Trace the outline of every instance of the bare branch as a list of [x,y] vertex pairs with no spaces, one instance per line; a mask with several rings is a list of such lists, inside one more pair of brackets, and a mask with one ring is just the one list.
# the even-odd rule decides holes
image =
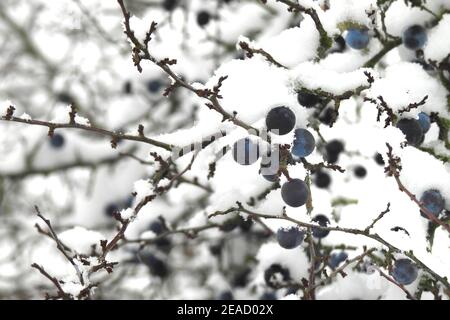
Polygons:
[[58,280],[47,273],[43,267],[35,263],[34,263],[30,266],[36,269],[44,276],[51,281],[56,288],[58,292],[58,296],[54,298],[61,298],[64,300],[73,300],[73,297],[70,295],[64,292]]
[[245,51],[248,58],[252,58],[254,54],[259,54],[263,56],[269,62],[280,68],[287,69],[289,69],[288,68],[274,59],[272,55],[271,55],[263,49],[262,48],[256,49],[250,47],[248,43],[244,41],[239,41],[239,46]]
[[384,215],[390,212],[390,203],[388,203],[387,206],[387,208],[378,215],[373,221],[364,231],[368,232],[374,227],[376,223],[384,217]]
[[385,169],[385,171],[389,176],[393,176],[398,186],[399,190],[405,193],[420,209],[430,220],[444,228],[448,232],[450,233],[450,225],[444,222],[439,219],[422,204],[413,193],[412,193],[405,187],[400,179],[400,173],[401,169],[400,158],[395,156],[392,151],[393,151],[392,147],[387,143],[388,150],[387,155],[389,160],[388,165]]
[[81,285],[84,285],[84,281],[82,273],[79,268],[79,267],[75,262],[73,258],[67,252],[68,246],[67,246],[61,242],[53,228],[50,221],[43,216],[37,206],[35,206],[35,210],[39,218],[40,218],[44,221],[47,226],[49,230],[49,235],[55,242],[57,246],[57,248],[71,264],[74,268],[80,281]]
[[145,143],[159,147],[164,149],[170,151],[172,150],[173,146],[144,136],[137,135],[133,135],[125,134],[117,132],[109,131],[105,129],[83,124],[75,123],[56,123],[39,120],[29,120],[11,116],[5,115],[7,116],[1,116],[0,120],[7,121],[22,123],[46,127],[51,131],[60,128],[70,128],[83,130],[111,137],[112,139],[119,140],[124,140],[137,141]]

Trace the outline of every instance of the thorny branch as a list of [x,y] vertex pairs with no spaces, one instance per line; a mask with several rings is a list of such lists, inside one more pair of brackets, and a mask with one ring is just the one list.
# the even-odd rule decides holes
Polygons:
[[[150,202],[154,200],[157,196],[169,191],[176,180],[181,178],[186,172],[190,170],[197,154],[195,153],[187,167],[178,174],[173,177],[172,178],[168,186],[164,187],[157,187],[154,194],[147,195],[136,205],[131,216],[127,218],[122,218],[119,212],[114,213],[114,218],[121,224],[117,233],[110,241],[105,240],[101,242],[102,253],[98,258],[99,263],[91,268],[90,273],[98,272],[98,270],[105,269],[109,273],[113,272],[113,268],[116,263],[107,262],[106,258],[110,251],[114,250],[118,245],[121,240],[125,239],[125,232],[130,224],[137,216],[142,208]],[[164,166],[168,164],[159,156],[155,153],[151,153],[155,160],[161,162]]]
[[308,242],[308,246],[310,258],[310,265],[309,274],[308,285],[305,292],[305,296],[309,298],[311,300],[315,300],[315,277],[316,279],[315,273],[317,257],[316,256],[314,241],[312,235],[312,228],[308,228],[307,231]]
[[344,169],[338,165],[329,163],[323,163],[312,164],[308,162],[305,158],[300,158],[300,160],[299,160],[303,165],[305,169],[313,173],[318,171],[323,168],[329,169],[334,171],[338,171],[342,173],[346,172],[345,171],[345,169]]
[[[58,292],[58,296],[52,298],[55,299],[61,298],[64,300],[71,300],[73,299],[71,295],[67,294],[62,288],[58,280],[54,277],[49,274],[48,273],[43,267],[35,263],[34,263],[30,266],[36,269],[45,277],[51,281],[56,288]],[[48,294],[47,297],[49,299],[51,298]]]
[[322,226],[297,220],[284,214],[274,215],[265,214],[254,212],[243,207],[241,203],[237,202],[237,206],[224,211],[218,211],[211,214],[207,217],[211,218],[215,216],[227,214],[227,213],[239,211],[247,214],[251,217],[258,217],[264,219],[276,219],[289,221],[303,228],[312,228],[312,227],[323,230],[348,233],[356,235],[360,235],[373,240],[387,247],[390,251],[401,254],[404,254],[414,261],[417,265],[430,274],[435,279],[444,285],[450,291],[450,284],[446,278],[439,275],[431,269],[414,255],[412,251],[404,252],[384,239],[376,233],[371,233],[369,231],[351,228],[345,228],[337,226],[333,227],[327,226]]
[[344,270],[349,266],[354,263],[363,260],[363,258],[372,253],[377,249],[373,248],[369,250],[366,250],[361,254],[353,258],[348,260],[335,270],[331,273],[326,278],[321,280],[315,284],[311,289],[315,289],[326,284],[328,282],[333,278],[339,275],[345,276]]
[[[228,120],[237,125],[258,136],[259,135],[259,131],[248,124],[238,119],[235,114],[228,113],[221,105],[219,101],[220,97],[219,90],[222,83],[227,77],[220,77],[217,85],[213,90],[207,89],[199,89],[195,88],[184,80],[173,71],[170,66],[176,63],[178,61],[169,59],[157,60],[150,52],[148,46],[150,40],[150,36],[148,36],[149,41],[144,41],[143,45],[136,37],[130,26],[130,19],[131,15],[127,10],[124,4],[123,0],[117,0],[120,6],[124,17],[124,21],[125,33],[130,41],[133,43],[133,60],[139,72],[143,71],[140,65],[141,60],[148,60],[150,61],[162,69],[173,81],[171,88],[166,93],[171,92],[176,87],[183,87],[194,93],[199,97],[208,100],[207,106],[222,115],[224,121]],[[153,22],[148,33],[150,35],[155,31],[157,23]]]
[[448,232],[450,233],[450,225],[444,222],[439,219],[432,213],[418,200],[416,196],[412,193],[405,187],[400,179],[401,163],[400,158],[394,155],[392,147],[387,143],[388,152],[387,153],[388,159],[388,164],[386,168],[385,167],[385,171],[389,176],[393,176],[400,190],[401,191],[408,195],[408,196],[420,209],[427,217],[427,218],[441,226]]
[[[60,239],[59,239],[52,226],[50,220],[46,219],[41,213],[38,207],[36,206],[35,205],[35,210],[37,214],[38,217],[44,221],[47,226],[49,230],[49,231],[48,235],[54,240],[57,246],[57,248],[64,256],[70,263],[74,268],[80,281],[81,285],[84,285],[84,281],[82,273],[79,268],[79,267],[75,262],[73,258],[67,252],[68,247],[62,243]],[[36,223],[36,228],[38,228],[38,230],[43,230],[37,225]]]
[[51,167],[47,167],[41,168],[35,167],[25,168],[25,170],[17,172],[0,172],[0,177],[15,180],[22,179],[30,176],[39,175],[48,175],[54,173],[65,171],[75,168],[94,168],[98,167],[102,165],[111,165],[116,163],[128,156],[132,155],[128,153],[119,153],[119,155],[112,156],[95,161],[77,160],[73,162],[59,165]]
[[368,232],[374,227],[376,223],[384,217],[384,215],[390,212],[390,208],[391,204],[389,202],[387,205],[387,208],[378,215],[373,221],[364,231]]
[[263,49],[261,48],[257,49],[251,48],[249,44],[248,43],[244,41],[239,41],[239,46],[245,51],[248,58],[252,58],[254,54],[259,54],[263,56],[268,61],[276,66],[280,68],[287,69],[287,67],[283,65],[274,59],[272,55],[271,55]]
[[396,119],[396,117],[393,110],[389,107],[382,96],[378,96],[377,99],[375,99],[367,97],[364,98],[364,101],[367,101],[375,105],[376,105],[378,111],[377,116],[377,122],[379,122],[383,113],[384,113],[388,114],[385,120],[385,124],[384,128],[388,127],[389,125],[394,123]]
[[411,103],[407,106],[403,108],[398,111],[400,115],[406,112],[408,112],[421,106],[425,104],[428,98],[428,95],[426,95],[421,101],[417,102]]
[[83,130],[111,137],[113,142],[117,143],[118,140],[126,140],[142,142],[162,148],[166,150],[171,151],[173,146],[141,135],[132,135],[126,134],[119,132],[115,132],[89,125],[81,124],[75,122],[75,118],[73,115],[73,109],[70,114],[70,122],[66,123],[57,123],[39,120],[31,119],[31,120],[13,116],[14,112],[14,107],[10,106],[7,111],[6,115],[0,117],[0,120],[7,121],[22,123],[30,125],[35,125],[40,126],[47,127],[49,131],[49,135],[53,135],[54,131],[59,128],[70,128]]
[[203,231],[216,228],[220,228],[222,224],[214,223],[209,223],[204,225],[196,227],[175,229],[166,231],[155,237],[148,239],[125,239],[125,243],[139,243],[143,246],[154,243],[171,235],[178,234],[183,234],[189,238],[196,238],[197,234]]

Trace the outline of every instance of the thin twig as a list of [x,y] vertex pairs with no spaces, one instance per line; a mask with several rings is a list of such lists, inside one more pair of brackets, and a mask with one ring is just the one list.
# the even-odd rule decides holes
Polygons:
[[387,206],[387,208],[378,215],[373,221],[364,231],[368,232],[374,227],[376,223],[384,217],[384,215],[390,212],[390,203],[388,203]]
[[145,143],[159,147],[169,151],[171,151],[173,146],[166,143],[142,136],[125,134],[119,132],[115,132],[93,126],[76,123],[57,123],[39,120],[33,120],[24,119],[16,117],[1,116],[0,120],[4,121],[8,121],[27,124],[47,127],[52,133],[55,129],[62,128],[68,128],[79,129],[111,137],[115,140],[124,140],[137,141]]
[[221,227],[221,224],[213,223],[209,223],[204,225],[195,227],[187,228],[181,228],[167,231],[158,235],[158,236],[148,239],[126,239],[125,242],[130,243],[140,243],[141,245],[145,245],[152,244],[158,241],[171,235],[178,234],[184,234],[189,238],[193,238],[200,232],[207,230]]
[[394,156],[392,148],[389,143],[386,143],[388,150],[387,155],[389,160],[385,171],[389,176],[393,176],[398,186],[399,190],[405,193],[413,202],[417,204],[421,211],[432,221],[443,227],[446,231],[450,233],[450,225],[444,222],[439,219],[418,200],[416,196],[405,187],[400,179],[401,162],[399,157]]
[[287,69],[289,69],[287,67],[280,63],[270,54],[263,49],[261,48],[258,49],[252,48],[250,46],[247,42],[243,41],[239,41],[239,46],[245,51],[248,58],[252,58],[254,54],[258,54],[263,56],[268,61],[276,66],[280,68]]
[[412,300],[416,300],[416,299],[405,287],[405,286],[399,283],[389,276],[384,273],[380,268],[377,268],[377,269],[381,276],[388,280],[389,281],[394,284],[398,287],[403,291],[404,291],[408,299]]
[[309,277],[307,290],[306,292],[308,293],[307,297],[311,300],[315,300],[315,280],[316,260],[316,256],[313,237],[312,236],[312,228],[308,228],[307,231],[309,241],[308,248],[309,246],[310,260],[310,264]]
[[335,277],[339,274],[343,274],[342,273],[349,265],[354,263],[355,262],[360,261],[366,256],[370,254],[376,250],[375,248],[372,248],[353,258],[349,260],[348,260],[338,268],[328,275],[328,277],[317,282],[313,287],[313,289],[315,289],[326,284],[329,280]]
[[41,213],[38,207],[39,206],[35,206],[35,210],[37,214],[38,217],[44,221],[47,226],[49,230],[49,234],[56,244],[58,249],[70,263],[74,268],[81,284],[82,285],[84,286],[84,281],[82,273],[79,268],[79,267],[75,262],[73,258],[67,252],[68,246],[67,246],[61,242],[54,230],[49,219],[46,219]]
[[53,283],[56,288],[58,292],[59,297],[60,297],[64,300],[72,300],[73,298],[63,290],[59,282],[56,278],[51,276],[43,267],[35,263],[34,263],[30,266],[36,269],[43,275]]

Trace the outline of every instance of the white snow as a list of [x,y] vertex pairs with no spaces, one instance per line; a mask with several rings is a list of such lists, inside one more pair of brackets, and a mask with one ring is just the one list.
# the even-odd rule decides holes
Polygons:
[[70,248],[74,250],[78,253],[88,254],[92,251],[92,246],[96,245],[97,247],[100,245],[100,241],[106,239],[100,232],[94,231],[89,230],[82,227],[77,226],[73,228],[62,232],[58,236],[61,241]]
[[450,30],[450,14],[445,14],[436,26],[428,32],[428,40],[426,45],[424,49],[424,54],[426,58],[437,61],[441,61],[448,56],[449,52],[450,44],[450,39],[448,36],[448,30]]
[[[367,69],[360,69],[349,72],[340,72],[328,69],[321,65],[313,62],[306,62],[298,65],[292,72],[293,84],[294,88],[299,88],[303,87],[311,90],[320,89],[324,91],[335,95],[339,95],[349,90],[354,90],[359,87],[364,86],[368,86],[367,77],[364,73],[364,71],[370,71]],[[376,73],[371,75],[376,76]]]
[[382,78],[376,80],[367,94],[369,97],[376,98],[381,95],[389,106],[395,111],[406,107],[411,103],[415,103],[420,102],[425,96],[429,96],[426,102],[419,110],[413,109],[409,112],[404,113],[403,116],[415,117],[421,111],[428,113],[433,112],[439,112],[448,115],[448,111],[441,107],[446,105],[446,93],[444,88],[436,78],[429,75],[420,65],[415,63],[402,62],[397,64],[387,67]]
[[142,179],[135,182],[134,183],[134,190],[136,193],[136,198],[135,196],[136,202],[140,202],[143,198],[149,195],[153,192],[153,187],[151,183],[147,180],[144,180]]
[[32,120],[31,116],[29,114],[25,113],[24,113],[18,117],[24,120],[28,120],[26,121]]
[[135,216],[135,212],[133,208],[129,208],[122,210],[120,213],[122,218],[125,219],[130,219],[134,217]]

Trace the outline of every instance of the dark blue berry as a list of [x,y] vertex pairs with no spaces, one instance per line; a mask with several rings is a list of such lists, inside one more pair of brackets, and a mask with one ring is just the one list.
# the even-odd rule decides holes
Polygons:
[[[440,192],[437,190],[432,189],[424,192],[421,196],[420,201],[423,207],[424,207],[430,211],[433,215],[437,217],[444,210],[445,204],[445,200],[442,196]],[[426,217],[426,216],[422,211],[422,215]]]
[[282,198],[284,202],[288,205],[292,207],[299,207],[305,204],[309,196],[309,191],[308,187],[305,182],[299,179],[293,179],[283,184],[281,191]]
[[123,90],[125,94],[131,94],[132,92],[132,85],[131,81],[126,81],[124,84]]
[[210,246],[209,249],[210,253],[214,256],[219,256],[221,254],[223,245],[220,241],[219,243],[216,243]]
[[332,45],[328,52],[329,54],[336,53],[341,53],[345,51],[346,45],[345,39],[340,35],[338,35],[332,40],[334,40]]
[[249,218],[245,219],[240,216],[239,217],[239,226],[242,231],[247,232],[252,228],[253,224],[253,223],[252,219]]
[[328,188],[331,182],[331,178],[329,174],[327,172],[320,170],[314,176],[314,183],[316,186],[316,187],[324,189],[324,188]]
[[226,232],[230,232],[234,230],[239,225],[240,221],[239,217],[234,217],[232,218],[231,218],[222,223],[219,228],[220,230]]
[[347,31],[347,33],[345,39],[346,43],[349,47],[354,49],[359,50],[366,48],[369,43],[370,39],[370,37],[367,29],[356,28],[352,28]]
[[304,238],[305,234],[304,232],[300,230],[297,226],[292,226],[288,228],[279,228],[277,232],[277,240],[280,246],[286,249],[293,249],[299,246],[302,242]]
[[332,50],[334,52],[342,52],[344,51],[346,47],[346,43],[344,38],[340,35],[338,35],[338,36],[334,38],[334,42]]
[[297,294],[298,290],[300,289],[299,285],[292,285],[288,287],[285,294],[288,295],[293,294]]
[[426,113],[422,112],[421,111],[418,115],[418,121],[424,133],[428,132],[431,126],[431,122],[430,118]]
[[218,296],[217,300],[234,300],[234,297],[231,291],[227,290],[228,291],[221,292]]
[[258,160],[259,156],[259,147],[258,143],[249,138],[244,138],[239,140],[234,144],[233,149],[233,157],[236,162],[242,165],[250,165],[254,163]]
[[[163,252],[170,252],[170,251],[172,247],[172,243],[170,239],[167,237],[163,236],[155,239],[154,243],[158,249],[162,251]],[[150,224],[149,229],[151,231],[157,235],[157,236],[161,236],[163,234],[168,231],[168,229],[163,221],[164,220],[156,220]]]
[[405,136],[407,141],[410,145],[416,146],[420,145],[421,142],[424,136],[424,134],[421,126],[417,120],[408,118],[404,118],[399,120],[397,124],[397,128],[399,128]]
[[64,136],[63,136],[60,134],[56,133],[51,136],[53,137],[50,137],[50,144],[53,148],[58,149],[62,148],[65,142]]
[[344,151],[344,146],[342,142],[338,140],[332,140],[328,142],[326,146],[326,151],[329,153],[333,153],[338,154]]
[[356,166],[354,169],[354,174],[359,178],[364,178],[366,176],[367,172],[367,170],[362,166]]
[[405,30],[402,37],[404,45],[409,49],[414,50],[416,50],[422,48],[425,44],[427,40],[427,36],[426,29],[423,27],[419,25],[413,25]]
[[328,142],[325,147],[326,153],[326,158],[329,163],[335,163],[338,161],[340,153],[344,151],[344,146],[342,142],[338,140],[333,140],[329,142]]
[[[327,227],[330,223],[329,219],[324,215],[321,214],[317,215],[311,220],[316,223],[320,226],[323,227]],[[315,227],[313,227],[312,230],[312,235],[317,238],[322,238],[326,237],[329,233],[330,231],[322,229]]]
[[231,283],[233,287],[245,287],[247,284],[249,280],[249,276],[251,272],[251,269],[246,267],[237,271],[233,277]]
[[335,269],[343,262],[348,258],[348,254],[346,252],[342,251],[338,253],[332,253],[330,257],[329,258],[329,266],[333,269]]
[[338,115],[335,109],[331,107],[327,107],[329,108],[325,108],[319,115],[318,118],[320,122],[326,125],[330,126],[336,119]]
[[150,223],[149,228],[149,230],[156,234],[157,235],[159,235],[163,233],[168,231],[168,229],[163,220],[159,219],[157,219]]
[[74,99],[73,98],[69,93],[65,92],[62,92],[57,95],[57,97],[58,101],[67,104],[72,104],[74,103]]
[[381,154],[380,153],[376,153],[374,157],[374,159],[378,165],[384,165],[385,163]]
[[120,212],[120,208],[117,204],[113,203],[111,203],[107,205],[105,209],[105,214],[110,217],[113,217],[115,212]]
[[207,11],[199,11],[197,15],[197,22],[199,26],[203,27],[207,25],[210,21],[211,17],[210,13]]
[[291,280],[290,274],[289,270],[279,264],[272,264],[269,268],[265,270],[264,274],[264,278],[267,285],[272,288],[276,288],[276,287],[284,282]]
[[152,79],[147,82],[147,88],[150,93],[154,94],[158,93],[161,89],[163,85],[161,81],[158,79]]
[[308,130],[304,129],[296,129],[293,144],[291,151],[293,155],[303,158],[309,155],[314,151],[315,147],[315,141],[314,137]]
[[305,90],[301,90],[303,91],[298,92],[297,97],[298,103],[303,106],[307,108],[309,108],[313,107],[321,101],[320,97],[317,95],[312,93]]
[[400,284],[404,285],[408,285],[412,283],[417,279],[418,275],[418,270],[411,260],[407,259],[398,259],[395,263],[392,271],[392,275],[395,280]]
[[277,300],[277,297],[275,293],[273,292],[265,292],[260,296],[259,300]]
[[296,122],[296,118],[294,113],[289,108],[282,106],[276,107],[270,110],[266,117],[266,125],[268,130],[274,133],[279,135],[283,135],[289,133],[295,126]]
[[164,0],[162,4],[162,6],[165,10],[170,11],[172,11],[177,5],[178,0]]
[[169,269],[167,263],[153,254],[148,252],[145,252],[141,251],[138,256],[139,256],[140,261],[148,267],[150,271],[150,273],[158,277],[165,278],[169,273]]

